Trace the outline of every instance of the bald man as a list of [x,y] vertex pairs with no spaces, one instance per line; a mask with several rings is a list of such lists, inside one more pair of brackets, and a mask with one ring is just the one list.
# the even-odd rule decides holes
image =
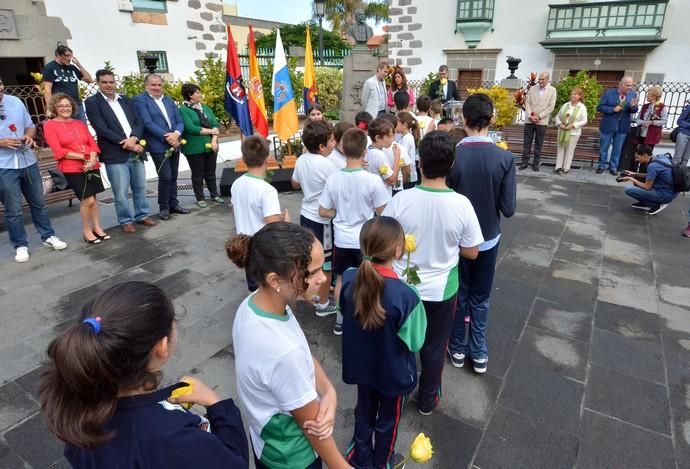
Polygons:
[[525,107],[527,118],[524,128],[523,153],[521,163],[518,169],[523,170],[529,166],[530,155],[533,142],[534,142],[534,156],[532,167],[534,171],[539,171],[543,142],[550,116],[554,109],[556,101],[557,93],[556,89],[549,84],[550,76],[548,72],[542,72],[539,76],[537,85],[530,88],[525,101]]
[[[603,172],[608,168],[611,175],[617,176],[620,156],[622,148],[631,128],[631,119],[638,111],[638,95],[633,90],[633,78],[625,75],[621,80],[617,88],[611,88],[604,92],[596,109],[603,114],[600,125],[600,155],[596,172],[598,174]],[[611,153],[609,162],[609,148],[611,148]]]

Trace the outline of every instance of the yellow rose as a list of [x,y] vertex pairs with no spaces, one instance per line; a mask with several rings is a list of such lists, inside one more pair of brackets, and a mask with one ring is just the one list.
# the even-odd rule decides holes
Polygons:
[[[180,381],[189,385],[185,387],[181,387],[176,389],[171,393],[170,398],[179,398],[183,396],[191,394],[193,390],[192,385],[189,381]],[[190,409],[193,405],[193,403],[178,403],[187,409]]]
[[379,169],[379,173],[383,176],[387,175],[389,171],[389,169],[387,165],[381,165]]
[[210,150],[213,147],[211,143],[206,143],[205,146],[205,148]]
[[448,82],[447,78],[442,78],[440,81],[440,82],[442,85],[446,85]]
[[496,146],[503,149],[504,150],[508,150],[508,146],[506,142],[505,141],[501,141],[497,143],[496,142]]
[[410,455],[413,460],[417,463],[425,463],[430,460],[433,454],[431,442],[429,437],[426,437],[424,433],[419,433],[413,442],[410,447]]
[[405,234],[404,239],[405,237],[405,251],[409,253],[415,252],[417,247],[416,246],[416,236],[413,234]]
[[184,139],[181,139],[180,142],[181,145],[186,145],[187,143],[188,142]]
[[426,126],[425,122],[422,121],[418,123],[419,129],[424,129]]
[[143,147],[147,145],[147,144],[146,140],[142,139],[137,143]]

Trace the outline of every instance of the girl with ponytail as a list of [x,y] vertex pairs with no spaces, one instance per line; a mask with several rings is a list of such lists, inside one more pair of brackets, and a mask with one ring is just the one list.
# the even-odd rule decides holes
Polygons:
[[354,467],[392,467],[404,458],[394,451],[395,437],[406,395],[413,391],[417,383],[415,352],[420,350],[425,340],[427,321],[423,304],[415,288],[400,280],[393,270],[393,260],[401,258],[404,248],[404,235],[402,227],[393,217],[380,216],[369,220],[364,224],[360,234],[360,243],[363,261],[358,269],[350,269],[343,274],[343,285],[340,297],[340,309],[343,315],[342,355],[343,359],[343,382],[357,385],[357,404],[355,410],[355,430],[347,459]]
[[[177,333],[174,308],[171,301],[159,287],[143,282],[125,282],[111,287],[83,307],[79,321],[51,342],[48,348],[49,367],[41,378],[40,388],[41,408],[48,429],[58,438],[66,443],[65,457],[74,468],[177,468],[202,467],[207,468],[248,467],[248,447],[239,410],[231,399],[221,400],[217,394],[197,379],[185,377],[183,382],[156,390],[162,378],[161,368],[169,359],[176,345]],[[188,411],[181,403],[196,404],[206,407],[207,417],[201,417]],[[184,395],[175,399],[170,396],[177,389]]]
[[322,267],[324,263],[324,249],[311,231],[295,224],[284,222],[275,222],[265,226],[251,237],[245,234],[236,235],[226,243],[227,256],[239,267],[246,269],[248,276],[259,284],[259,288],[242,302],[235,316],[232,331],[237,391],[249,417],[249,426],[256,468],[318,469],[322,467],[322,460],[331,469],[350,468],[338,449],[332,436],[337,397],[335,390],[318,361],[312,355],[305,337],[288,304],[298,300],[312,301],[326,279]]

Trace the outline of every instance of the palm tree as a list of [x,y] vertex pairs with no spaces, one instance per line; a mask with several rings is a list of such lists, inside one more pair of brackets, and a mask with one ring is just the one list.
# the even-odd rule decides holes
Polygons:
[[385,0],[378,2],[364,2],[360,0],[326,0],[325,19],[331,23],[333,32],[345,37],[347,33],[347,29],[354,23],[354,13],[359,8],[364,9],[366,19],[373,19],[376,24],[384,20],[388,20],[388,4]]

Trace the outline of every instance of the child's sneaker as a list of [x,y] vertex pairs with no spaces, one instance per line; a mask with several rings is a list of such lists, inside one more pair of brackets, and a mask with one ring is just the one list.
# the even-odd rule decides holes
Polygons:
[[335,322],[333,329],[333,333],[337,336],[341,336],[343,332],[342,323]]
[[417,410],[420,415],[424,416],[428,416],[432,414],[433,410],[434,409],[428,410],[424,410],[420,407],[417,407]]
[[485,358],[473,359],[472,360],[473,368],[475,373],[484,374],[487,370],[488,362],[488,358],[484,357]]
[[334,304],[329,301],[325,304],[317,303],[315,306],[315,314],[320,317],[325,317],[337,313],[338,307]]
[[66,248],[67,244],[58,238],[58,237],[54,235],[50,237],[43,241],[43,245],[47,247],[49,247],[55,250],[62,250]]
[[455,353],[451,352],[448,348],[447,352],[450,358],[451,363],[454,367],[458,368],[462,368],[464,365],[465,358],[465,354],[461,353]]

